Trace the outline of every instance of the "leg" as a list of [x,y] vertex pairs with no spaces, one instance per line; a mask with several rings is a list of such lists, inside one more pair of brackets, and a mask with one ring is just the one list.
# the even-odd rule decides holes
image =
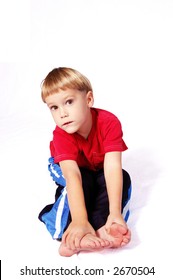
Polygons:
[[[110,246],[110,242],[108,240],[104,240],[97,236],[92,234],[86,234],[82,239],[80,244],[80,248],[75,249],[77,250],[72,250],[67,247],[65,243],[61,243],[59,250],[60,255],[63,256],[71,256],[81,251],[97,251]],[[93,174],[93,172],[87,169],[81,168],[82,183],[85,201],[88,217],[89,222],[91,223],[91,218],[95,203],[95,195],[96,197],[95,190],[95,182]],[[71,221],[71,217],[70,216],[67,224],[67,228]]]
[[131,181],[129,174],[128,175],[127,171],[123,170],[123,186],[122,203],[122,213],[125,221],[127,222],[128,219],[130,214],[129,206],[130,202],[132,188]]
[[46,206],[40,213],[38,218],[46,225],[47,229],[51,235],[53,239],[61,240],[63,232],[64,232],[68,218],[69,214],[69,210],[66,191],[66,183],[59,165],[55,163],[54,164],[54,159],[52,156],[50,159],[49,157],[48,169],[53,180],[58,186],[58,187],[55,194],[55,202],[52,204]]
[[53,239],[60,240],[61,240],[63,232],[65,231],[69,215],[69,209],[67,197],[66,188],[64,187],[59,186],[56,191],[55,198],[55,202],[52,204],[47,206],[41,211],[39,215],[39,219],[46,225],[47,229],[51,235]]
[[[93,172],[87,169],[83,168],[80,169],[82,180],[82,184],[84,195],[86,208],[88,216],[88,218],[89,222],[90,222],[94,206],[95,200],[95,183],[94,179]],[[68,227],[71,221],[71,216],[69,212],[69,217],[66,225],[66,229]]]
[[[97,194],[96,199],[95,206],[96,206],[93,212],[93,216],[92,223],[93,226],[96,230],[97,234],[100,238],[105,239],[111,242],[113,242],[113,247],[117,248],[126,244],[130,241],[130,232],[127,227],[121,226],[120,224],[114,223],[111,227],[111,229],[109,233],[106,231],[104,226],[107,220],[107,218],[109,214],[109,204],[106,186],[104,175],[104,171],[99,171],[96,175]],[[131,182],[129,174],[125,171],[123,169],[123,185],[122,206],[122,213],[124,214],[125,220],[126,222],[127,220],[129,215],[129,211],[127,207],[130,198],[131,188]]]

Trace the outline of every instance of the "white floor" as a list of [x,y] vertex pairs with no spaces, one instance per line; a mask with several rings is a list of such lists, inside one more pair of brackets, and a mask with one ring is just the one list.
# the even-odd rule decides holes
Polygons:
[[[114,1],[95,1],[91,11],[89,27],[91,34],[91,41],[85,42],[87,26],[84,15],[88,16],[91,3],[86,5],[84,11],[80,5],[80,1],[75,0],[78,8],[68,7],[61,3],[63,13],[59,13],[56,18],[55,9],[51,18],[48,2],[57,5],[53,0],[44,3],[40,1],[32,1],[32,23],[35,27],[32,31],[32,55],[28,61],[3,61],[0,65],[0,174],[0,257],[2,261],[3,279],[26,279],[30,277],[20,275],[20,270],[26,266],[30,268],[44,267],[49,269],[54,268],[72,268],[76,265],[80,268],[105,268],[105,276],[86,276],[95,279],[117,279],[125,277],[129,279],[134,279],[135,275],[113,275],[115,271],[114,267],[154,267],[156,272],[154,276],[152,274],[140,276],[140,279],[170,279],[171,274],[173,242],[172,237],[172,201],[173,191],[172,174],[173,140],[172,125],[173,113],[172,108],[173,78],[173,42],[172,38],[173,20],[172,14],[173,10],[172,1],[167,1],[132,1],[116,2],[116,18],[113,12]],[[133,186],[129,224],[132,234],[132,240],[128,246],[120,250],[106,250],[95,253],[81,253],[70,258],[63,258],[58,255],[58,243],[52,240],[43,223],[39,222],[37,217],[40,210],[47,204],[52,203],[54,199],[55,187],[47,171],[47,159],[49,155],[49,145],[54,127],[54,123],[46,107],[40,99],[40,84],[45,75],[53,68],[64,65],[76,68],[91,78],[95,92],[95,106],[109,110],[116,114],[121,120],[124,133],[124,139],[130,149],[123,154],[123,167],[131,174]],[[72,37],[66,36],[69,26],[64,17],[64,12],[69,19],[71,24],[76,27],[79,19],[84,27],[84,33],[81,41],[75,41],[78,37],[76,33],[74,41]],[[60,36],[64,32],[63,40],[54,44],[53,39],[58,32],[55,27],[54,22],[55,18],[66,26],[61,29]],[[114,31],[113,26],[120,26],[116,30],[117,44],[111,45],[109,41]],[[102,21],[102,16],[105,12],[108,21]],[[58,279],[47,275],[44,279]],[[92,49],[90,45],[98,34]],[[44,38],[44,32],[48,32],[48,37]],[[109,46],[104,41],[102,46],[103,35]]]

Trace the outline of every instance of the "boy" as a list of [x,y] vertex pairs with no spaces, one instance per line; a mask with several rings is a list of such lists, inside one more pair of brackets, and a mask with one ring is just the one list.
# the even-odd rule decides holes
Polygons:
[[53,135],[53,139],[50,144],[51,157],[49,161],[49,170],[53,179],[58,186],[55,198],[55,203],[44,208],[39,215],[39,219],[44,222],[55,240],[62,240],[59,250],[60,255],[65,256],[70,256],[83,250],[91,251],[100,250],[104,248],[117,248],[126,245],[130,240],[131,234],[126,224],[129,215],[128,202],[130,198],[131,188],[130,178],[127,172],[122,170],[121,157],[121,152],[126,150],[127,147],[122,138],[121,124],[117,117],[111,113],[104,110],[93,108],[94,99],[91,85],[88,79],[79,72],[73,69],[64,67],[60,67],[52,70],[47,76],[42,84],[42,98],[50,110],[56,125]]

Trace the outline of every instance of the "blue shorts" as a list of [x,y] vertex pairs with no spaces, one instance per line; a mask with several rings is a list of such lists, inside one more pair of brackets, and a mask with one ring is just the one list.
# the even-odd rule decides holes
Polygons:
[[[61,240],[63,234],[66,229],[71,221],[71,217],[68,202],[66,187],[66,182],[59,165],[54,163],[54,159],[51,157],[49,160],[48,168],[50,172],[52,178],[58,186],[56,190],[54,203],[46,206],[39,214],[39,218],[46,226],[53,239]],[[96,231],[106,223],[107,218],[109,214],[109,205],[106,186],[103,170],[95,171],[87,170],[89,169],[80,168],[82,179],[82,183],[84,194],[86,207],[88,215],[88,219],[90,223]],[[131,194],[131,180],[129,174],[124,170],[122,170],[123,174],[123,184],[122,207],[122,213],[125,221],[127,222],[130,213],[129,209],[129,205]]]

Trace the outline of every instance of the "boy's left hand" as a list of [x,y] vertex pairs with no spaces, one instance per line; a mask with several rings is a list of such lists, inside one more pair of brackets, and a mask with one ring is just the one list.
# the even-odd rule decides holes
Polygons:
[[113,238],[114,238],[114,243],[112,247],[118,248],[128,244],[131,238],[131,233],[126,224],[121,214],[112,215],[110,214],[107,219],[107,221],[105,225],[105,230],[110,237]]
[[105,228],[109,234],[111,226],[111,225],[116,223],[117,224],[122,225],[120,226],[124,227],[124,230],[125,228],[127,232],[127,226],[121,214],[115,214],[117,215],[109,214],[108,219],[107,217],[107,221],[105,225]]

